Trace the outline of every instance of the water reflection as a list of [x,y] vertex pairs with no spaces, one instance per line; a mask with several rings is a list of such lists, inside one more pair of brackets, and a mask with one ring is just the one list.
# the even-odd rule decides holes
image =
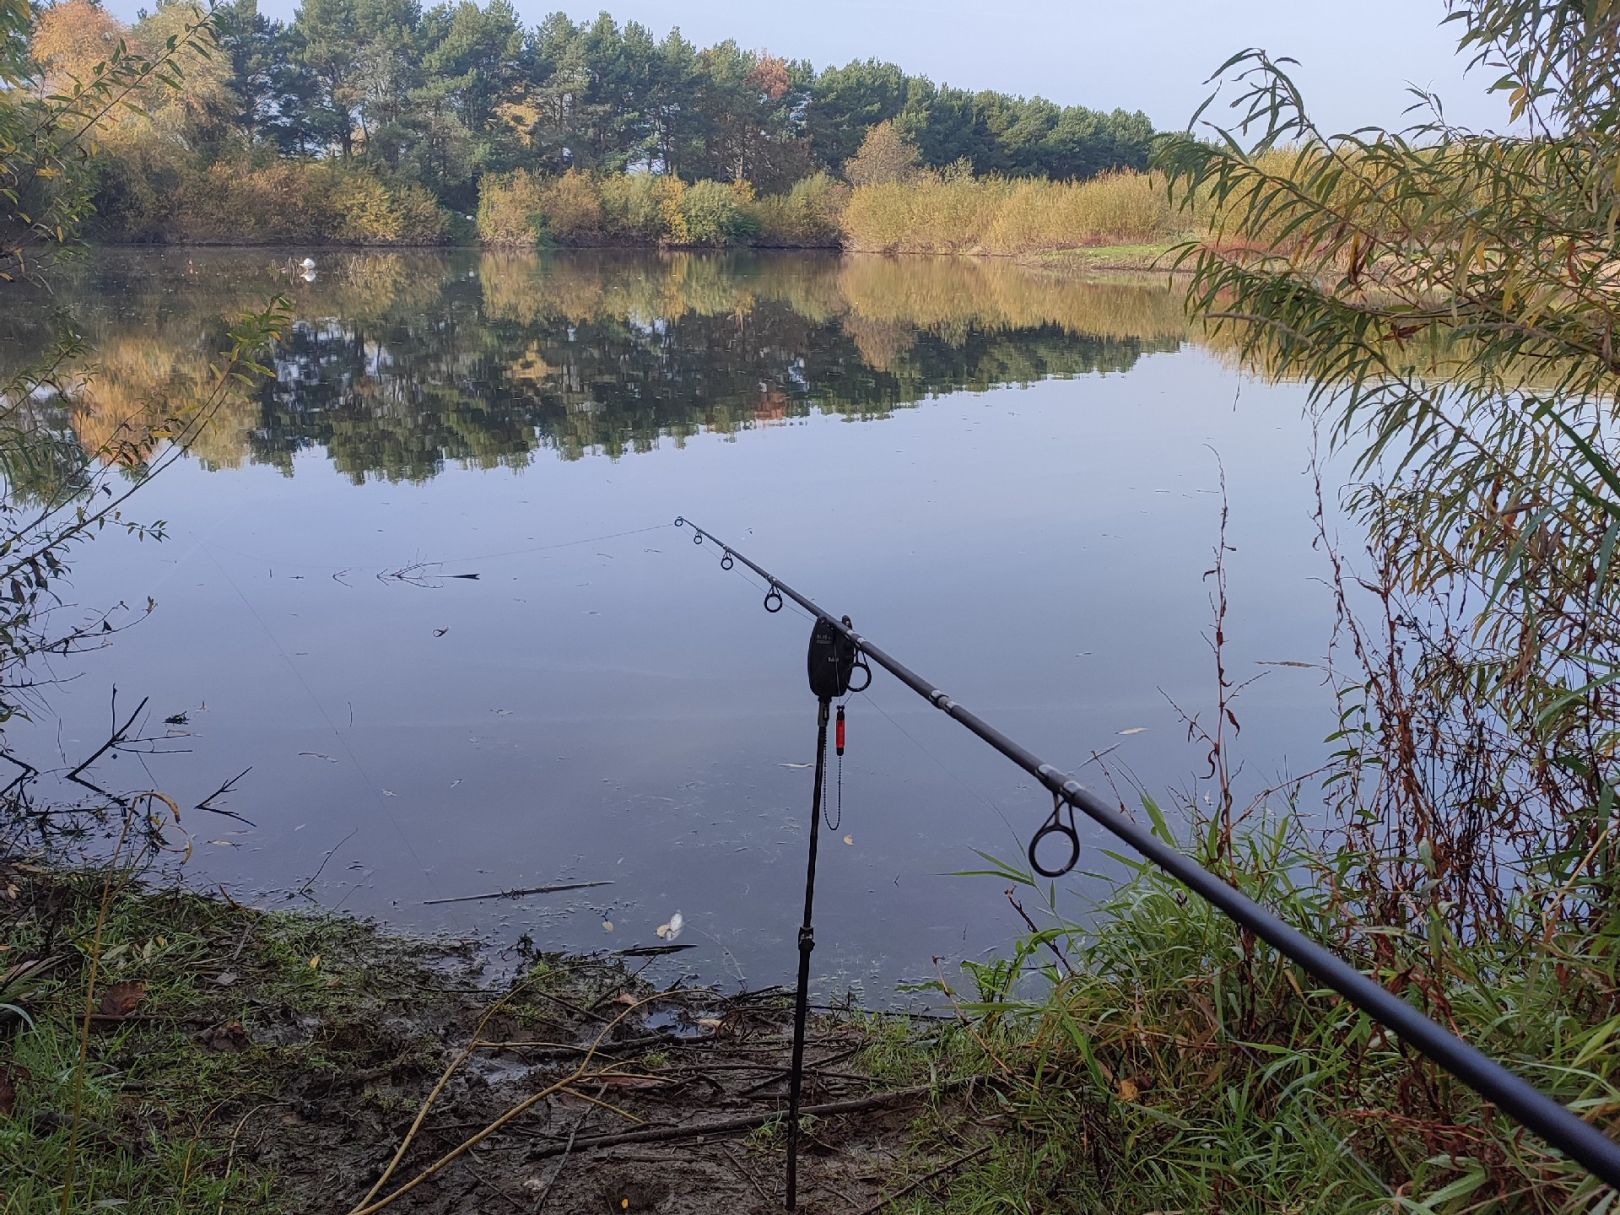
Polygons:
[[[1083,283],[996,262],[806,256],[612,255],[581,257],[409,253],[328,254],[311,284],[260,252],[99,253],[71,277],[60,300],[92,342],[95,362],[62,398],[35,403],[44,426],[70,434],[90,453],[127,463],[137,459],[204,398],[208,366],[230,320],[281,290],[292,300],[296,323],[272,353],[273,381],[230,392],[194,446],[196,456],[212,468],[267,464],[291,473],[297,453],[319,449],[351,480],[423,481],[453,462],[480,467],[526,464],[542,448],[569,460],[596,453],[618,456],[705,432],[730,433],[819,413],[876,418],[942,393],[1130,370],[1144,353],[1175,350],[1186,337],[1180,302],[1159,283]],[[9,318],[0,345],[14,352],[45,341],[46,325]]]
[[[191,807],[250,766],[229,802],[254,828],[201,821],[189,875],[243,898],[293,890],[407,927],[579,950],[647,943],[678,908],[698,949],[669,963],[719,982],[791,980],[810,786],[803,619],[761,612],[759,594],[667,526],[677,512],[702,521],[869,631],[1037,752],[1098,779],[1102,752],[1126,797],[1135,779],[1176,805],[1205,764],[1176,708],[1210,703],[1208,566],[1221,512],[1214,448],[1229,484],[1232,599],[1228,670],[1272,673],[1242,696],[1243,758],[1257,783],[1314,767],[1335,712],[1310,661],[1332,631],[1332,597],[1321,589],[1301,387],[1240,381],[1224,350],[1187,340],[1180,299],[1160,282],[1083,283],[994,263],[819,257],[343,255],[321,250],[315,282],[304,283],[284,252],[102,252],[86,258],[48,306],[0,314],[0,363],[48,349],[52,307],[70,310],[96,350],[96,375],[27,404],[37,425],[128,462],[197,410],[230,320],[286,291],[298,322],[272,356],[275,378],[227,397],[193,453],[140,492],[140,518],[166,520],[169,540],[159,548],[109,530],[74,570],[76,602],[159,604],[139,628],[81,664],[61,661],[50,715],[8,726],[8,741],[45,768],[104,739],[111,687],[188,719],[183,747],[143,758],[139,778]],[[942,876],[978,865],[975,850],[1015,859],[1050,804],[934,709],[883,678],[852,706],[843,824],[822,861],[816,973],[830,993],[863,982],[873,997],[1004,944],[1019,927],[996,884]],[[425,899],[573,880],[612,880],[576,899],[428,906]],[[422,561],[480,577],[429,586],[370,576]],[[1065,914],[1084,915],[1085,882],[1064,886]],[[1088,835],[1087,868],[1108,863]]]

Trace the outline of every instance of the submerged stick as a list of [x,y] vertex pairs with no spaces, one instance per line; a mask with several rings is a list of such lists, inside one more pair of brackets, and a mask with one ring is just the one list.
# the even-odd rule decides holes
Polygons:
[[537,894],[547,894],[612,885],[613,881],[599,880],[582,882],[553,884],[527,888],[516,888],[473,895],[439,898],[424,900],[423,905],[439,905],[504,898],[514,898]]

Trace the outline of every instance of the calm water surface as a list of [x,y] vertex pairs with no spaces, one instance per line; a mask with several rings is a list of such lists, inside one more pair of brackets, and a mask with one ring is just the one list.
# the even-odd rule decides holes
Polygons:
[[[14,742],[37,763],[78,756],[104,736],[113,684],[123,705],[149,695],[155,721],[184,712],[174,755],[104,761],[103,781],[170,790],[185,807],[251,765],[225,804],[256,825],[191,813],[197,879],[274,903],[321,867],[314,898],[402,925],[582,950],[646,944],[677,909],[696,948],[669,964],[716,981],[782,982],[793,972],[816,712],[804,683],[805,619],[762,612],[760,590],[668,524],[681,513],[730,540],[1053,761],[1077,768],[1099,751],[1119,785],[1197,798],[1204,764],[1176,709],[1208,712],[1213,695],[1208,569],[1219,520],[1218,451],[1230,491],[1231,661],[1238,677],[1272,672],[1243,696],[1240,749],[1252,787],[1314,766],[1333,715],[1317,672],[1258,663],[1313,661],[1325,651],[1332,614],[1313,540],[1302,391],[1248,380],[1187,335],[1178,297],[1160,281],[1082,284],[994,264],[818,257],[323,255],[313,283],[288,274],[284,254],[100,253],[78,266],[56,298],[96,343],[100,370],[74,406],[40,405],[88,444],[145,433],[154,402],[193,394],[228,320],[280,289],[290,295],[298,325],[275,352],[275,381],[229,400],[189,457],[141,492],[137,514],[169,523],[158,549],[106,536],[80,559],[73,595],[86,606],[155,598],[157,613],[83,666]],[[885,676],[850,704],[842,822],[823,838],[816,966],[830,990],[853,986],[870,999],[1006,943],[1018,927],[996,880],[948,876],[977,864],[976,848],[1014,859],[1049,808],[1024,776]],[[574,879],[614,883],[582,894],[434,906],[426,900]],[[8,358],[38,347],[48,331],[43,308],[4,319]],[[1096,886],[1078,877],[1060,885],[1066,909],[1080,915]],[[1089,830],[1087,866],[1110,868]]]

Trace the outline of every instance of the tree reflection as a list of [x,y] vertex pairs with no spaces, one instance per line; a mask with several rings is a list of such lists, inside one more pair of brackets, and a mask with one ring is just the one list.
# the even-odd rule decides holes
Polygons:
[[[82,262],[60,295],[100,354],[54,411],[84,446],[135,461],[164,437],[157,419],[172,418],[225,321],[280,289],[292,294],[297,322],[267,358],[276,375],[223,408],[193,449],[209,468],[268,463],[291,475],[298,453],[320,450],[350,479],[420,480],[453,463],[482,467],[523,465],[540,449],[570,460],[596,453],[616,457],[705,432],[730,433],[816,414],[873,419],[944,393],[1127,370],[1146,352],[1175,350],[1187,336],[1180,297],[1160,282],[1088,283],[997,262],[789,255],[575,254],[554,257],[463,253],[327,254],[313,283],[295,276],[290,260],[260,253],[102,252]],[[29,325],[0,320],[0,348],[23,357],[34,338]]]

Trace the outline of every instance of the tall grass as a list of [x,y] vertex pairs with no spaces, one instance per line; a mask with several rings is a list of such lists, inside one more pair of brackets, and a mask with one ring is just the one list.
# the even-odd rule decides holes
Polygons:
[[846,246],[854,250],[891,253],[959,253],[1009,255],[1103,245],[1169,242],[1184,234],[1188,220],[1171,204],[1162,179],[1152,174],[1118,172],[1081,182],[926,176],[916,181],[877,184],[855,188],[842,218]]
[[[1010,1083],[1008,1133],[934,1211],[1289,1212],[1295,1215],[1365,1212],[1553,1212],[1600,1209],[1603,1186],[1172,880],[1145,866],[1134,868],[1096,910],[1092,929],[1063,920],[1049,904],[1051,926],[1026,938],[1012,959],[969,967],[978,990],[956,995],[973,1022],[986,1065]],[[1612,1017],[1617,995],[1608,940],[1567,933],[1530,950],[1517,934],[1459,942],[1438,911],[1403,932],[1382,928],[1341,891],[1360,858],[1324,848],[1296,828],[1274,824],[1240,836],[1231,854],[1206,854],[1237,886],[1313,938],[1328,941],[1360,968],[1572,1107],[1611,1124],[1620,1093]],[[1050,985],[1042,998],[1019,998],[1016,978],[1032,966],[1044,968]],[[1195,831],[1178,840],[1159,815],[1160,833],[1195,853],[1210,837]],[[996,876],[1032,891],[1042,889],[1028,872],[1005,867]],[[1541,920],[1537,899],[1523,894],[1512,910],[1530,923]]]

